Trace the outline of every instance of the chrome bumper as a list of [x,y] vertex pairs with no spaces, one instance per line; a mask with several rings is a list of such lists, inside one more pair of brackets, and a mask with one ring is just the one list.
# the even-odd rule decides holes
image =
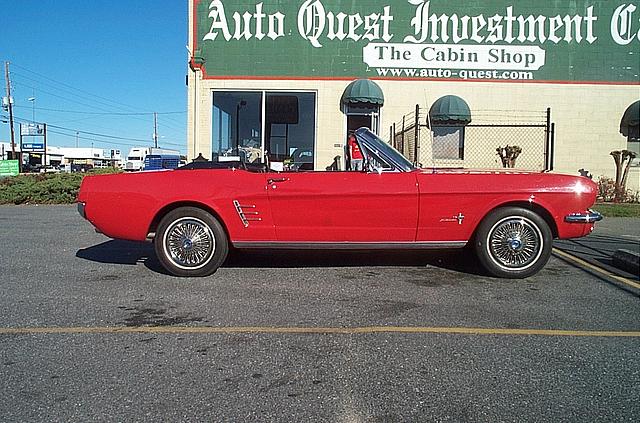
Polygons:
[[565,222],[570,223],[580,223],[584,224],[593,223],[602,220],[603,216],[599,213],[590,209],[587,213],[575,213],[565,216]]

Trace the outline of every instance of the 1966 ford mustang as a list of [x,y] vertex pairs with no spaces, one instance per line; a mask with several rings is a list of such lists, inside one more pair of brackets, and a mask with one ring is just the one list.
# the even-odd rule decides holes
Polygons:
[[399,153],[366,129],[362,128],[354,133],[364,156],[364,171],[274,172],[265,167],[238,163],[193,163],[177,170],[94,176],[84,178],[78,197],[79,213],[107,237],[138,241],[153,240],[158,259],[170,273],[180,276],[206,276],[216,271],[223,263],[231,246],[238,249],[438,249],[472,247],[484,268],[495,277],[526,278],[539,271],[550,258],[553,238],[573,238],[588,235],[602,215],[589,209],[596,199],[596,185],[587,178],[555,174],[497,170],[417,169]]

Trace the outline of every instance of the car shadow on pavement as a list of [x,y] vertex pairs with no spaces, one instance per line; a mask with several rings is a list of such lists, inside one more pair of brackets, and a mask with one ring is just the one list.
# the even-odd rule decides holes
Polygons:
[[141,263],[151,270],[158,273],[168,274],[156,257],[153,245],[154,244],[120,240],[110,240],[100,244],[78,250],[75,257],[94,262],[110,264],[131,265],[135,265]]
[[362,251],[310,250],[274,250],[244,251],[234,250],[226,261],[225,267],[236,268],[287,268],[310,267],[389,267],[398,266],[421,267],[429,265],[465,273],[480,275],[486,275],[483,271],[473,255],[463,250],[457,251],[410,251],[388,250]]
[[[314,250],[232,250],[222,268],[289,268],[312,267],[418,267],[431,266],[474,275],[487,276],[473,255],[466,250],[426,251],[400,251],[396,250],[356,251]],[[152,244],[118,240],[110,240],[100,244],[76,251],[76,257],[93,262],[113,264],[130,265],[142,264],[154,272],[168,274],[161,265],[156,256]]]

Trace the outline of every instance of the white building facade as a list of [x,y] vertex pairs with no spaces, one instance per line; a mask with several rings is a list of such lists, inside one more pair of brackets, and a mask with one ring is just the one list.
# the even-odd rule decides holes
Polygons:
[[[221,0],[189,0],[188,159],[201,155],[216,160],[240,148],[247,154],[283,162],[306,161],[313,170],[323,171],[343,155],[348,133],[360,126],[366,126],[397,147],[401,125],[414,123],[430,136],[420,139],[418,161],[427,166],[449,165],[467,167],[500,165],[495,148],[516,144],[522,148],[520,163],[531,157],[532,166],[576,175],[579,169],[596,177],[616,174],[610,151],[627,149],[639,153],[637,105],[640,100],[640,6],[626,0],[580,0],[571,2],[525,1],[470,1],[413,0],[352,2],[345,0],[318,0],[234,2]],[[640,169],[637,159],[628,178],[628,188],[640,190]],[[505,128],[514,123],[523,128],[540,126],[540,132],[518,132],[514,139]],[[357,80],[369,81],[360,87],[353,84]]]

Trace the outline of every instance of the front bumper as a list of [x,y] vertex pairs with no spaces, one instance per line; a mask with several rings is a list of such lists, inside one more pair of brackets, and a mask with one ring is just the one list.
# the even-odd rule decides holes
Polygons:
[[590,210],[586,213],[575,213],[565,216],[565,222],[570,223],[574,223],[587,224],[596,222],[602,220],[603,216],[598,212]]

